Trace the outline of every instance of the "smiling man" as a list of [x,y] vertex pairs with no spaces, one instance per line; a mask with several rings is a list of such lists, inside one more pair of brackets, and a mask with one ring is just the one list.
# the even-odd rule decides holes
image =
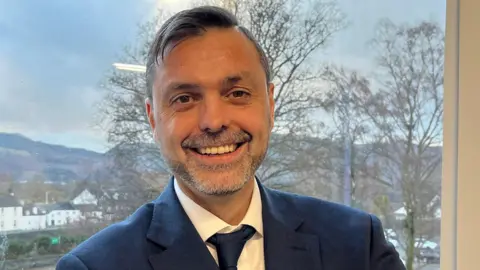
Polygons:
[[233,15],[218,7],[200,7],[178,13],[162,25],[151,47],[147,68],[146,112],[156,141],[173,175],[171,182],[156,200],[141,207],[127,220],[110,226],[92,237],[64,256],[57,265],[57,269],[129,269],[182,270],[186,269],[257,270],[297,269],[350,270],[399,270],[404,268],[395,249],[386,242],[380,221],[374,216],[343,206],[312,198],[285,193],[264,187],[254,175],[265,157],[274,120],[274,86],[271,81],[268,61],[264,52],[247,29],[240,26]]

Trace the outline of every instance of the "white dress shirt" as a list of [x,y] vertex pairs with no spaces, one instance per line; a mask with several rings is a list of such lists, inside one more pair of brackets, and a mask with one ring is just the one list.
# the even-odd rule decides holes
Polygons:
[[246,243],[238,261],[238,270],[265,270],[264,255],[263,223],[262,218],[262,203],[259,188],[257,182],[255,181],[254,189],[250,204],[244,219],[238,225],[234,226],[230,225],[203,208],[185,195],[178,185],[177,180],[174,180],[174,189],[179,200],[186,213],[190,219],[218,265],[218,259],[216,250],[214,246],[206,242],[210,237],[216,233],[229,233],[237,230],[243,225],[249,225],[255,228],[256,232],[252,238]]

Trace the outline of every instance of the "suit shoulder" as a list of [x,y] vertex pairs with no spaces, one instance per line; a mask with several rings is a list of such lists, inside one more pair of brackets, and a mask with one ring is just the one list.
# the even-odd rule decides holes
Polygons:
[[275,190],[271,190],[273,193],[299,208],[298,210],[307,209],[309,214],[313,214],[321,212],[323,216],[323,214],[330,213],[334,213],[338,215],[361,216],[370,218],[368,213],[364,211],[354,208],[338,203],[321,199],[308,196]]
[[349,231],[361,229],[362,230],[369,230],[374,222],[378,220],[376,217],[364,211],[344,205],[338,203],[332,202],[317,198],[296,194],[280,191],[272,190],[274,196],[277,196],[288,203],[291,209],[295,209],[298,215],[302,217],[309,224],[313,224],[313,226],[318,226],[318,224],[322,224],[323,228],[328,229],[336,230],[339,228],[338,224],[342,224],[341,228]]

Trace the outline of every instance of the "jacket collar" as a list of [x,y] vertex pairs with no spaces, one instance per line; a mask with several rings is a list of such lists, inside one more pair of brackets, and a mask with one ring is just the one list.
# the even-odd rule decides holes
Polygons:
[[[155,201],[152,218],[146,237],[152,242],[160,246],[162,251],[153,253],[148,257],[154,270],[192,269],[198,269],[201,265],[201,269],[210,270],[218,269],[215,261],[182,207],[175,192],[172,178],[162,193]],[[291,200],[291,196],[282,193],[265,187],[257,180],[262,200],[262,210],[264,234],[265,262],[266,270],[289,269],[321,269],[320,246],[317,236],[302,233],[298,232],[304,221]]]

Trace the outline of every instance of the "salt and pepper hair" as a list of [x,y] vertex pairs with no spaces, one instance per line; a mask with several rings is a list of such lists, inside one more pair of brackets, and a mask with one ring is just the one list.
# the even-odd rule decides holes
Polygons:
[[242,33],[254,44],[259,55],[259,60],[266,74],[267,84],[271,82],[271,73],[268,59],[264,51],[249,30],[240,25],[236,17],[231,13],[223,8],[212,6],[202,6],[182,11],[169,18],[161,27],[157,33],[149,51],[147,61],[146,80],[147,84],[146,95],[148,99],[152,100],[153,83],[156,69],[159,60],[163,60],[168,50],[171,50],[181,42],[191,37],[199,36],[206,32],[209,28],[236,28]]

